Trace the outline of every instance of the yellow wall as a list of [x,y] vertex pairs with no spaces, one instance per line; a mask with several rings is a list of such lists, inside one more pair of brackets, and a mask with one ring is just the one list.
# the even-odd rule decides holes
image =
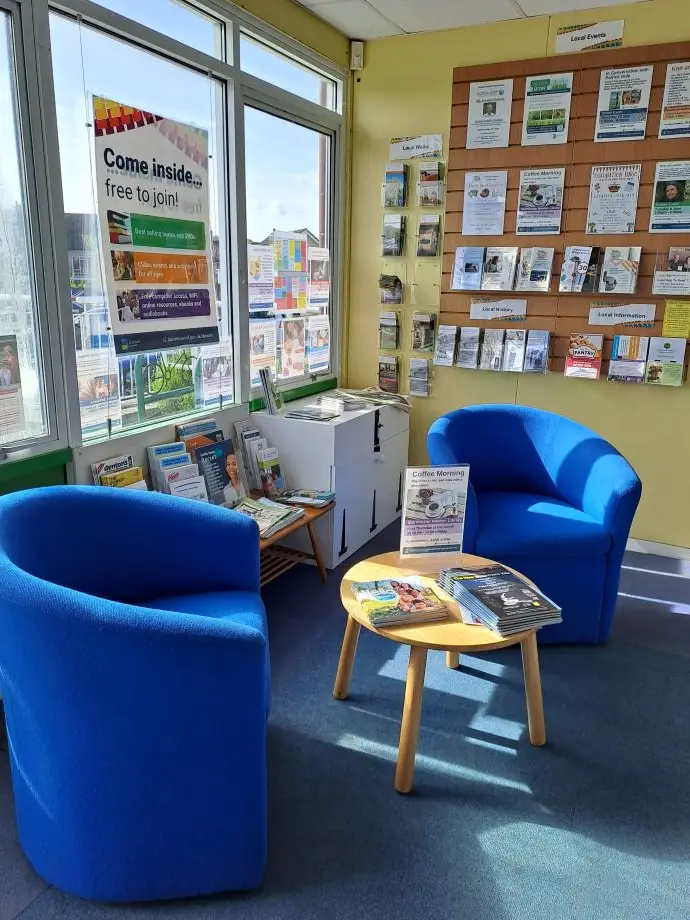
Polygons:
[[[689,0],[649,0],[641,3],[476,27],[369,41],[365,48],[365,68],[353,85],[353,140],[350,299],[346,374],[348,385],[358,387],[376,383],[378,347],[378,300],[377,279],[380,268],[381,187],[390,136],[442,132],[448,145],[453,67],[552,55],[557,27],[580,22],[625,19],[625,46],[690,40],[690,20],[687,15]],[[690,382],[679,390],[575,380],[556,374],[544,376],[497,374],[436,367],[431,398],[414,400],[411,423],[411,463],[426,463],[425,435],[432,421],[447,411],[467,404],[495,402],[518,403],[544,408],[575,418],[605,436],[634,464],[643,482],[643,499],[634,524],[633,537],[690,547]],[[402,308],[405,356],[402,361],[403,393],[408,372],[411,305]],[[408,246],[413,246],[418,216],[413,205],[408,211]],[[408,258],[408,283],[415,259]]]
[[261,19],[270,25],[309,47],[343,67],[349,67],[349,40],[341,33],[324,21],[318,18],[307,9],[291,0],[233,0],[234,4]]

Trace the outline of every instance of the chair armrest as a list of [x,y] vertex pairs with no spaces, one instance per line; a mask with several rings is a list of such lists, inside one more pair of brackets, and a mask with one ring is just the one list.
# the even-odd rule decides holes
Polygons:
[[620,535],[626,539],[641,495],[641,482],[635,471],[625,458],[615,451],[601,456],[593,463],[582,487],[580,508],[600,523],[615,537]]

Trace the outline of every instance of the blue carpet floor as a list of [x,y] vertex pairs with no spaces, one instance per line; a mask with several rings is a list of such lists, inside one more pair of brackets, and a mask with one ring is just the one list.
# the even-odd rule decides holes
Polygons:
[[[690,582],[659,563],[657,574],[643,570],[650,558],[629,554],[614,635],[606,647],[545,647],[540,653],[548,738],[546,748],[531,748],[526,732],[520,657],[517,650],[464,658],[460,672],[448,671],[442,653],[429,653],[414,794],[404,798],[392,786],[406,665],[406,650],[362,631],[348,702],[337,702],[330,695],[345,621],[338,599],[339,572],[322,588],[314,570],[301,567],[265,590],[271,633],[274,696],[269,728],[270,804],[270,855],[265,887],[255,894],[154,905],[114,906],[89,904],[44,887],[30,872],[13,841],[5,753],[0,751],[0,920],[99,920],[159,918],[262,920],[365,920],[455,917],[477,920],[689,920],[690,900],[690,616]],[[363,556],[396,547],[393,529],[368,545]],[[17,886],[28,903],[19,905]]]

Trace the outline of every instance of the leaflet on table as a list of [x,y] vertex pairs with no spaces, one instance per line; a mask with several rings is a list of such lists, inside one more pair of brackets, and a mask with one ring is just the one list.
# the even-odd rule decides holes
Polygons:
[[327,248],[308,247],[308,310],[317,312],[327,309],[330,296],[330,254]]
[[467,149],[491,148],[504,148],[509,146],[509,140],[513,91],[513,79],[484,82],[474,82],[470,83],[467,137],[466,145]]
[[282,379],[301,376],[305,374],[305,318],[285,319],[279,323],[277,338],[276,376]]
[[[76,350],[78,392],[82,431],[84,435],[108,434],[112,430],[121,429],[122,421],[119,385],[118,360],[113,350],[106,348],[89,348]],[[0,353],[3,352],[2,342],[9,337],[0,337]],[[0,435],[2,432],[2,419],[0,419]],[[3,370],[0,366],[0,379]]]
[[685,338],[651,337],[647,358],[646,383],[651,384],[673,386],[680,386],[683,380],[685,357],[687,342]]
[[249,319],[250,355],[250,387],[260,387],[259,369],[267,367],[275,374],[276,362],[276,318],[262,319]]
[[599,292],[610,294],[629,294],[634,293],[636,288],[641,254],[641,247],[606,247],[599,285]]
[[97,206],[110,319],[116,354],[128,354],[217,343],[219,338],[215,291],[212,284],[208,154],[208,135],[207,131],[98,96],[92,98]]
[[492,300],[487,298],[476,298],[472,297],[470,308],[470,320],[525,320],[527,313],[527,299],[519,299]]
[[526,77],[525,96],[521,146],[561,144],[567,143],[571,103],[572,99],[573,72]]
[[465,176],[462,234],[467,236],[484,235],[502,235],[504,231],[507,180],[508,174],[506,170],[489,172],[468,172]]
[[451,290],[480,290],[485,252],[484,247],[457,247],[455,253],[451,284]]
[[425,555],[452,552],[457,553],[462,551],[462,545],[470,466],[464,465],[457,466],[424,468],[408,467],[405,472],[404,497],[400,546],[400,556]]
[[328,370],[330,357],[330,330],[329,317],[325,315],[307,317],[306,344],[306,354],[309,373],[316,373],[321,371]]
[[641,164],[615,166],[592,166],[586,229],[587,234],[634,233],[641,172]]
[[274,278],[273,249],[272,245],[248,243],[248,303],[250,311],[265,311],[272,310],[274,303],[273,299],[274,295],[273,278]]
[[565,176],[565,167],[554,168],[521,170],[516,229],[517,235],[544,234],[560,234]]
[[687,232],[690,228],[690,161],[665,161],[657,163],[655,177],[654,196],[651,210],[649,232]]
[[690,137],[690,62],[670,62],[667,67],[658,138],[677,138]]
[[615,305],[597,302],[591,304],[588,321],[589,325],[601,325],[605,326],[618,325],[642,327],[653,327],[655,318],[656,304],[633,304]]
[[598,142],[609,141],[643,140],[645,136],[653,71],[653,65],[605,70],[601,72],[594,140]]
[[662,333],[663,337],[676,337],[687,339],[690,337],[690,303],[685,301],[667,300],[665,304]]
[[205,346],[201,348],[197,365],[199,378],[197,406],[209,407],[220,405],[221,401],[232,404],[234,393],[234,381],[232,355],[232,343],[230,339],[221,339],[218,345]]

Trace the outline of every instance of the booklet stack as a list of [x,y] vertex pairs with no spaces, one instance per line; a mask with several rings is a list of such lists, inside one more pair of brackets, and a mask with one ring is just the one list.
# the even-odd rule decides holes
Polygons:
[[289,504],[305,505],[312,507],[323,507],[331,502],[335,499],[335,492],[328,490],[287,490],[280,494],[278,501]]
[[431,588],[425,585],[418,576],[403,580],[381,580],[351,584],[353,593],[372,625],[377,628],[398,625],[405,625],[429,622],[445,619],[448,615],[447,607]]
[[560,608],[523,579],[498,563],[471,569],[447,568],[440,571],[437,584],[459,603],[464,619],[468,613],[475,621],[504,637],[508,637],[524,631],[558,623],[562,621]]
[[293,507],[273,501],[267,498],[263,497],[258,499],[245,498],[236,505],[233,510],[253,518],[258,524],[261,539],[266,539],[295,522],[305,514],[304,509],[297,506]]

